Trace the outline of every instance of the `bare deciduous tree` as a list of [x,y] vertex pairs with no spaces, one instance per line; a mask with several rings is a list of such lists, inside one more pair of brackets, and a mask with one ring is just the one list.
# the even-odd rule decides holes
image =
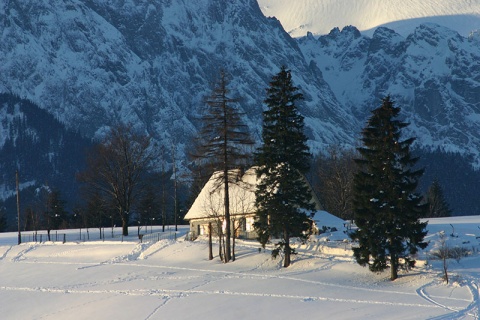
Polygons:
[[231,261],[231,246],[230,241],[231,237],[229,191],[229,182],[234,182],[235,177],[230,176],[230,170],[243,166],[250,157],[250,153],[245,149],[253,144],[248,132],[248,127],[242,123],[242,118],[243,114],[234,107],[239,100],[230,96],[228,77],[226,73],[222,70],[218,81],[214,86],[210,95],[206,98],[205,102],[208,107],[206,112],[202,119],[201,139],[198,144],[199,146],[199,152],[196,158],[201,158],[212,163],[214,170],[222,172],[219,176],[219,183],[223,186],[225,195],[224,199],[225,227],[225,250],[226,255],[225,262]]
[[450,256],[450,248],[446,242],[446,238],[445,233],[443,230],[439,235],[439,240],[440,238],[439,244],[440,244],[439,248],[432,253],[433,257],[442,260],[443,264],[443,279],[446,281],[447,285],[449,281],[448,272],[448,260]]
[[234,213],[231,217],[231,221],[233,226],[232,249],[232,261],[235,261],[236,258],[235,253],[235,241],[237,238],[239,232],[246,222],[246,215],[250,214],[255,212],[255,207],[254,198],[252,199],[251,195],[254,191],[254,187],[248,183],[242,180],[237,182],[237,187],[232,190],[233,204],[232,208]]
[[108,199],[107,203],[112,203],[118,213],[122,223],[122,231],[124,236],[128,235],[128,229],[129,215],[134,206],[139,200],[139,196],[144,188],[143,180],[150,167],[152,161],[156,155],[151,143],[151,139],[149,136],[137,133],[130,125],[119,125],[111,129],[102,142],[96,145],[90,152],[87,158],[87,169],[79,175],[79,180],[87,184],[92,191],[99,192],[104,198]]

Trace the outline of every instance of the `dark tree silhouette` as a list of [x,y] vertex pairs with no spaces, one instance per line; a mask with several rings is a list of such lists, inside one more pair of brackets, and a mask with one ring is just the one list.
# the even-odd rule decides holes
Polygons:
[[427,217],[446,217],[451,216],[452,211],[451,211],[447,202],[444,196],[443,190],[437,178],[435,178],[432,183],[427,192],[427,196],[426,196],[429,207],[428,208]]
[[103,141],[95,146],[89,153],[87,159],[87,169],[78,176],[80,181],[86,183],[92,192],[96,192],[104,198],[106,203],[112,203],[116,210],[122,222],[122,231],[124,236],[128,235],[128,224],[131,211],[140,199],[140,196],[146,187],[144,180],[152,161],[156,156],[155,150],[151,144],[150,137],[135,132],[131,125],[120,125],[111,129]]
[[258,167],[257,176],[260,180],[256,192],[257,217],[254,226],[257,232],[259,242],[264,246],[269,242],[271,237],[280,236],[281,240],[276,245],[276,249],[271,252],[275,258],[282,250],[284,254],[284,267],[288,267],[291,262],[291,256],[295,251],[290,245],[290,238],[302,236],[309,228],[309,217],[314,209],[314,205],[311,201],[311,194],[306,184],[304,174],[308,173],[311,157],[307,143],[307,138],[304,133],[304,119],[299,113],[296,102],[304,97],[293,84],[290,71],[283,66],[279,73],[273,77],[267,92],[265,102],[267,109],[264,113],[262,138],[263,143],[255,155],[255,162]]
[[316,191],[325,210],[345,220],[353,220],[353,178],[356,171],[356,166],[354,160],[355,156],[355,152],[351,150],[344,150],[337,147],[331,147],[328,151],[328,155],[321,155],[316,158],[315,163],[316,183],[314,183]]
[[414,139],[401,140],[401,130],[409,124],[396,120],[401,109],[394,106],[390,97],[386,97],[380,107],[372,111],[372,115],[362,133],[363,147],[358,148],[361,158],[356,160],[359,170],[354,179],[354,204],[355,222],[358,228],[351,236],[353,240],[358,241],[358,246],[353,249],[356,261],[363,266],[369,266],[370,271],[377,272],[384,270],[390,263],[391,274],[390,279],[395,280],[398,276],[400,261],[404,261],[406,268],[413,267],[415,260],[410,256],[417,252],[419,248],[424,248],[428,245],[423,241],[426,234],[425,228],[427,223],[420,222],[419,218],[425,215],[427,208],[425,204],[421,205],[422,197],[416,193],[417,182],[424,170],[413,170],[412,168],[418,159],[411,156],[410,149]]

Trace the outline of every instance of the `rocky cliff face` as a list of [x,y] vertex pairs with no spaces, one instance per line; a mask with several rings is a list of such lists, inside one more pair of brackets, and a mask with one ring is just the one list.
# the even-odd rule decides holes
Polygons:
[[405,38],[386,28],[378,28],[372,38],[364,37],[355,27],[347,27],[342,30],[334,29],[330,34],[316,39],[310,36],[299,40],[305,58],[315,62],[330,85],[336,97],[344,107],[351,109],[358,121],[366,118],[369,110],[379,106],[382,97],[390,94],[402,110],[403,117],[412,124],[407,129],[408,134],[417,138],[418,146],[429,149],[437,149],[474,155],[476,168],[480,163],[477,150],[480,144],[480,132],[478,128],[480,124],[480,47],[475,35],[465,38],[450,30],[434,24],[425,24],[416,28],[414,32]]
[[[312,145],[318,149],[332,141],[353,141],[350,123],[354,120],[337,101],[316,67],[306,62],[298,45],[282,28],[277,20],[264,17],[255,1],[220,1],[216,0],[186,1],[118,1],[42,1],[12,2],[5,4],[0,19],[2,30],[0,91],[15,93],[31,100],[52,113],[67,125],[91,136],[101,135],[105,128],[119,121],[134,123],[164,144],[182,143],[196,133],[199,125],[197,120],[204,107],[203,100],[221,67],[230,73],[232,93],[242,98],[240,107],[247,115],[245,120],[255,133],[260,131],[262,103],[269,80],[283,64],[292,69],[296,84],[302,88],[307,98],[302,110],[308,119],[307,124]],[[337,129],[335,134],[323,133],[324,127]]]

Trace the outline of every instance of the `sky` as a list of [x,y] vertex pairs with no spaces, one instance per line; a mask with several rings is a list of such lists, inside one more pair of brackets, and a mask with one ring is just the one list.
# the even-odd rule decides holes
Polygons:
[[[175,239],[139,243],[135,228],[130,228],[130,236],[122,239],[118,229],[105,229],[105,240],[100,240],[98,229],[89,229],[90,240],[86,242],[86,230],[57,231],[57,234],[67,233],[67,243],[60,241],[39,243],[27,242],[17,245],[17,233],[0,233],[0,309],[2,319],[261,319],[294,319],[298,318],[351,319],[479,319],[480,258],[478,253],[480,216],[430,219],[427,250],[418,256],[417,268],[409,272],[401,271],[398,280],[390,281],[388,271],[378,274],[372,273],[354,262],[343,230],[318,236],[305,245],[299,245],[291,267],[283,268],[281,259],[272,260],[269,248],[260,251],[257,241],[236,241],[236,261],[224,265],[217,256],[209,262],[206,237],[192,242],[184,239],[188,227],[182,226]],[[448,261],[451,283],[445,284],[441,278],[441,263],[430,259],[430,253],[438,244],[440,231],[446,233],[448,245],[467,247],[473,254],[458,261]],[[162,231],[160,226],[148,226],[147,233]],[[24,233],[23,241],[31,241],[31,234]],[[328,216],[322,216],[325,225],[330,223]]]

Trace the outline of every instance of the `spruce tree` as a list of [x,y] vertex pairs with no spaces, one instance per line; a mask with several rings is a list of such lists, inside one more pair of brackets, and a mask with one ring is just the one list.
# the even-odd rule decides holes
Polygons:
[[304,97],[293,84],[290,71],[283,67],[280,72],[272,78],[265,101],[267,109],[264,113],[262,138],[264,142],[255,154],[255,162],[257,166],[257,177],[260,179],[256,191],[256,200],[257,214],[254,226],[257,232],[259,242],[264,246],[274,237],[281,238],[272,254],[275,258],[282,250],[284,254],[284,267],[288,267],[291,262],[291,255],[296,252],[290,247],[290,238],[302,236],[309,230],[309,217],[311,217],[314,206],[311,200],[311,194],[305,182],[304,174],[309,170],[311,156],[307,144],[307,138],[304,133],[304,119],[299,113],[296,102]]
[[5,232],[7,229],[7,218],[6,213],[2,210],[0,208],[0,232]]
[[427,195],[427,199],[429,206],[428,212],[427,213],[427,217],[450,217],[452,212],[447,202],[444,197],[443,190],[437,178],[435,178],[428,190]]
[[419,221],[420,217],[424,216],[428,205],[422,204],[422,197],[415,193],[418,181],[424,170],[413,170],[418,158],[412,157],[410,149],[414,139],[401,140],[401,132],[408,124],[397,119],[401,108],[394,107],[392,100],[387,96],[380,107],[372,111],[372,115],[362,133],[363,147],[358,148],[360,159],[356,159],[359,169],[354,178],[354,206],[355,222],[358,228],[351,236],[353,240],[358,241],[358,246],[353,249],[356,261],[363,266],[368,266],[371,271],[375,272],[384,271],[390,263],[391,274],[390,279],[395,280],[398,276],[399,262],[404,261],[407,268],[414,266],[415,260],[410,256],[417,252],[419,248],[425,248],[427,244],[423,241],[426,234],[425,228],[426,224]]

